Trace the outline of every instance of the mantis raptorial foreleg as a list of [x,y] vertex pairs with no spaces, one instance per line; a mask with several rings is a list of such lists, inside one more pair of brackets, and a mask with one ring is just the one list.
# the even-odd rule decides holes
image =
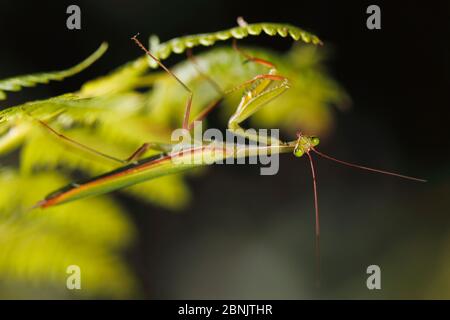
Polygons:
[[[243,50],[238,47],[236,39],[233,39],[233,48],[236,52],[245,57],[247,61],[257,63],[269,68],[270,69],[269,74],[261,74],[254,77],[254,78],[234,87],[224,92],[221,91],[220,86],[212,79],[207,75],[201,71],[195,59],[192,54],[192,50],[190,48],[188,51],[188,55],[199,73],[204,77],[217,89],[222,93],[221,97],[214,101],[203,110],[192,122],[200,121],[206,117],[223,99],[225,96],[245,87],[259,80],[266,79],[276,81],[287,80],[286,78],[275,74],[276,73],[276,69],[274,64],[266,60],[252,56]],[[193,128],[191,122],[189,129]]]
[[[273,99],[277,97],[289,88],[289,82],[287,78],[277,75],[276,66],[271,62],[251,55],[238,47],[236,39],[233,39],[233,49],[246,58],[246,62],[253,62],[269,68],[269,73],[270,77],[266,77],[266,81],[262,81],[251,89],[243,97],[236,111],[230,119],[228,124],[229,130],[237,135],[243,136],[252,141],[260,142],[261,138],[259,135],[245,131],[239,124],[248,118]],[[264,137],[268,145],[275,144],[281,144],[282,142],[277,139]],[[274,81],[281,81],[279,85],[270,87]],[[241,19],[237,19],[239,24],[246,25],[245,21]]]
[[203,120],[213,109],[217,107],[222,100],[228,95],[233,93],[238,90],[242,89],[257,82],[261,80],[266,79],[274,81],[279,81],[286,80],[286,78],[282,76],[269,74],[260,74],[251,79],[244,82],[236,86],[225,91],[222,96],[215,100],[206,107],[189,123],[188,128],[190,130],[192,129],[195,122]]
[[[289,84],[287,78],[276,74],[276,68],[274,64],[268,61],[251,55],[241,49],[237,45],[237,41],[233,38],[233,49],[238,53],[246,58],[248,62],[253,62],[264,66],[270,69],[268,74],[257,75],[252,79],[230,89],[222,93],[221,97],[214,101],[209,105],[189,124],[188,129],[191,130],[194,122],[203,120],[214,108],[218,106],[225,96],[261,80],[259,84],[255,85],[252,89],[247,92],[247,96],[244,96],[237,110],[229,122],[228,129],[232,132],[253,141],[260,142],[260,137],[256,134],[247,132],[239,126],[239,123],[245,120],[265,104],[269,102],[287,89]],[[204,77],[216,88],[220,88],[215,81],[201,71],[192,54],[192,50],[188,50],[188,55],[199,73]],[[281,85],[268,89],[268,88],[273,81],[281,81]],[[268,144],[280,144],[281,142],[272,138]],[[249,115],[243,114],[245,109],[249,111]],[[253,107],[248,106],[253,103]],[[266,79],[266,82],[261,81]]]
[[[244,52],[234,44],[235,49],[253,62],[267,66],[271,69],[268,74],[261,74],[235,87],[224,92],[221,97],[214,101],[209,105],[198,115],[190,122],[190,114],[193,96],[193,91],[154,55],[137,39],[137,35],[130,38],[149,56],[162,68],[178,82],[189,94],[186,103],[185,111],[182,128],[190,131],[193,128],[195,121],[202,121],[212,110],[218,106],[225,96],[246,86],[253,85],[243,97],[235,113],[231,118],[228,126],[230,131],[254,141],[259,142],[259,136],[246,132],[238,125],[245,120],[271,100],[275,98],[287,89],[289,83],[287,78],[276,74],[276,70],[273,64],[265,60],[253,57]],[[268,144],[275,143],[280,144],[280,141],[272,139]],[[272,86],[274,81],[278,81],[282,83],[277,86]]]
[[[240,123],[246,120],[266,104],[277,97],[289,88],[289,83],[286,78],[275,75],[270,75],[273,77],[261,81],[254,89],[250,90],[243,96],[239,105],[235,113],[229,118],[228,127],[231,132],[257,142],[261,142],[261,137],[258,135],[244,130],[240,125]],[[263,141],[269,145],[276,144],[281,144],[280,140],[272,138],[264,137],[265,141]],[[282,82],[280,84],[269,88],[274,80]]]
[[[188,127],[189,131],[193,126],[196,121],[202,121],[214,108],[218,106],[225,96],[242,88],[256,83],[256,85],[243,96],[239,105],[236,111],[231,117],[228,123],[228,129],[235,134],[242,136],[252,141],[261,142],[261,137],[258,135],[244,130],[239,124],[248,118],[256,112],[263,106],[282,93],[290,87],[287,78],[279,75],[269,74],[261,74],[263,75],[258,75],[251,79],[226,91],[223,96],[218,99],[205,108],[193,121]],[[274,144],[281,144],[280,140],[272,138],[264,137],[264,143],[269,145]],[[269,88],[268,88],[274,81],[281,82],[279,85]]]

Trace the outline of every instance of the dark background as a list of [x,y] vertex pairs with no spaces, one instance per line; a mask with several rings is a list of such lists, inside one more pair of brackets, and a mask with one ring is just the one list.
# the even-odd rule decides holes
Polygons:
[[[448,93],[449,89],[450,5],[448,1],[413,2],[409,1],[297,1],[293,2],[219,1],[137,1],[0,1],[0,78],[70,66],[89,54],[104,40],[110,43],[108,54],[88,70],[66,81],[11,94],[2,107],[78,89],[82,82],[103,73],[141,54],[128,38],[136,33],[157,34],[163,40],[186,34],[219,30],[235,25],[236,17],[241,15],[249,22],[287,22],[314,32],[334,51],[333,58],[328,64],[332,74],[347,90],[353,101],[352,111],[336,114],[337,128],[321,145],[321,150],[347,160],[393,170],[429,179],[426,185],[352,170],[321,159],[318,164],[323,243],[323,284],[320,290],[314,289],[313,220],[312,194],[307,162],[287,156],[282,160],[280,173],[274,177],[259,176],[257,167],[216,166],[204,177],[191,180],[195,200],[188,209],[178,214],[123,199],[125,204],[132,207],[133,219],[139,227],[141,237],[128,256],[141,281],[143,296],[149,298],[306,298],[310,297],[367,298],[450,297],[450,284],[438,278],[439,270],[450,266],[445,258],[450,247],[449,192],[450,158]],[[369,292],[365,286],[365,268],[371,264],[379,264],[383,271],[383,289],[381,293]],[[66,7],[71,4],[79,4],[82,12],[82,31],[66,30]],[[382,30],[366,29],[366,9],[369,4],[379,4],[382,14]],[[275,41],[275,45],[280,51],[289,48],[285,41]]]

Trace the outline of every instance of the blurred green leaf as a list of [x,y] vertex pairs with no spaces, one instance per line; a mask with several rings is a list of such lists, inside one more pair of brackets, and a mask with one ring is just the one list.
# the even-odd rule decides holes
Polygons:
[[32,175],[20,175],[13,170],[5,169],[0,172],[0,222],[0,247],[0,279],[6,283],[15,281],[31,287],[46,283],[56,290],[65,292],[69,295],[73,293],[66,289],[66,280],[68,276],[65,269],[70,265],[78,265],[81,269],[82,289],[75,293],[81,296],[93,296],[128,297],[135,291],[135,281],[129,269],[120,258],[120,253],[134,238],[134,228],[120,207],[107,197],[100,197],[46,210],[38,210],[28,211],[35,202],[45,195],[46,190],[58,187],[62,184],[67,183],[67,179],[55,173],[44,173]]

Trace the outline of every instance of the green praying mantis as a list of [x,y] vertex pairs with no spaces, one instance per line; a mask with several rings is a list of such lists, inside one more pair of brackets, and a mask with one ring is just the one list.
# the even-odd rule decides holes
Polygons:
[[[312,154],[352,167],[421,182],[425,180],[359,165],[340,160],[318,151],[319,138],[298,132],[294,140],[286,142],[271,138],[260,145],[262,138],[256,134],[250,134],[242,128],[241,124],[251,117],[267,104],[289,89],[289,79],[278,73],[276,66],[271,62],[251,55],[237,47],[236,40],[251,35],[258,35],[262,32],[271,35],[289,36],[293,39],[320,45],[322,42],[317,37],[290,25],[266,23],[248,24],[240,18],[238,27],[214,33],[177,38],[158,46],[151,52],[135,36],[131,39],[145,52],[152,66],[159,66],[178,82],[188,95],[181,127],[188,133],[195,129],[195,124],[205,119],[212,111],[218,107],[225,96],[240,90],[244,91],[236,110],[228,120],[228,130],[234,134],[259,143],[246,148],[244,152],[239,152],[234,144],[209,142],[185,147],[181,150],[175,150],[172,144],[153,142],[145,143],[125,159],[120,159],[85,145],[58,132],[43,120],[34,119],[50,132],[64,141],[105,158],[115,161],[121,166],[114,170],[88,180],[72,183],[50,194],[44,199],[38,202],[33,208],[46,208],[124,188],[141,182],[207,165],[230,158],[245,158],[265,154],[277,154],[290,153],[297,157],[307,156],[311,171],[314,195],[316,248],[317,258],[319,258],[320,238],[320,221],[316,173]],[[191,119],[191,109],[194,93],[187,85],[162,62],[173,52],[180,53],[198,46],[209,46],[218,41],[224,41],[233,38],[233,48],[249,62],[258,64],[267,68],[267,72],[258,75],[228,90],[220,92],[220,96]],[[141,157],[149,150],[157,150],[159,154],[146,158]],[[205,75],[207,80],[214,85],[214,81]]]

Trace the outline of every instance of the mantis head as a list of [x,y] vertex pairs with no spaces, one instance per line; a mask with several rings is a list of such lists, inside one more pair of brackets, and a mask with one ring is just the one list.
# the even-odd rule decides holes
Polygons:
[[306,153],[310,153],[308,152],[320,143],[320,142],[319,138],[314,136],[307,136],[300,133],[297,134],[298,138],[293,152],[296,157],[300,157],[304,155]]

